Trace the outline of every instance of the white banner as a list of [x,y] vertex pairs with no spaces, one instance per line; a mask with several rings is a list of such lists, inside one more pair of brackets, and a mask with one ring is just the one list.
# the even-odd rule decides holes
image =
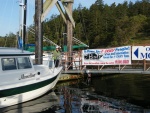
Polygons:
[[145,60],[143,59],[147,60],[150,60],[150,46],[132,46],[132,60]]
[[119,47],[104,49],[94,49],[82,50],[82,65],[126,65],[131,64],[131,46],[122,46],[124,47]]

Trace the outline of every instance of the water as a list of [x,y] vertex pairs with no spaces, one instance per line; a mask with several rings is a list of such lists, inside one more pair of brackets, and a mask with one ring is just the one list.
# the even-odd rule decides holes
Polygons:
[[58,83],[54,89],[43,96],[37,99],[21,104],[2,109],[0,109],[0,113],[101,113],[150,113],[150,75],[130,74],[118,74],[116,75],[109,75],[105,76],[105,75],[98,77],[86,78],[82,80],[77,80],[65,82]]

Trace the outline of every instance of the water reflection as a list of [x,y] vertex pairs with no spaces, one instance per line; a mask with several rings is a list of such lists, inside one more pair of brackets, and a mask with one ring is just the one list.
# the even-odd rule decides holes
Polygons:
[[[54,111],[51,109],[53,106],[53,105],[57,106],[59,105],[59,101],[58,96],[54,93],[56,92],[51,91],[46,94],[38,98],[31,101],[16,105],[4,108],[2,108],[0,109],[0,113],[38,113],[42,112],[41,113],[45,112],[49,110],[50,111]],[[52,113],[56,113],[54,112],[49,112]]]
[[131,74],[118,74],[118,75],[103,77],[98,78],[100,79],[94,79],[94,80],[93,84],[96,90],[96,93],[102,95],[119,99],[122,99],[130,103],[131,103],[148,108],[149,108],[150,104],[150,75]]
[[45,95],[39,98],[32,101],[27,102],[20,105],[17,105],[2,109],[0,109],[0,113],[16,113],[16,111],[22,111],[22,113],[27,113],[31,112],[38,113],[150,113],[149,107],[150,105],[150,83],[150,75],[133,75],[125,74],[127,75],[119,74],[117,75],[110,76],[92,77],[86,78],[82,80],[77,80],[57,83],[57,84],[53,90],[53,91],[49,92]]
[[[85,82],[83,82],[83,81],[77,84],[79,85],[74,85],[59,87],[57,87],[58,95],[58,97],[63,101],[59,104],[62,106],[62,109],[61,109],[56,112],[65,113],[107,113],[105,112],[110,113],[145,113],[146,111],[144,108],[139,106],[128,103],[127,102],[123,100],[115,99],[108,97],[96,94],[95,91],[97,90],[94,88],[94,84],[90,81],[91,84],[87,83],[87,78]],[[91,77],[90,79],[92,79]],[[61,95],[60,93],[61,91]]]

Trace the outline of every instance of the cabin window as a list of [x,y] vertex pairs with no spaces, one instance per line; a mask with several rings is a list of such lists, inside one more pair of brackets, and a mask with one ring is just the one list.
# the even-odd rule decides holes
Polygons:
[[3,58],[1,59],[2,63],[2,69],[5,70],[13,70],[17,69],[15,58]]
[[17,58],[18,69],[23,69],[32,68],[31,63],[28,57],[19,57],[21,58]]

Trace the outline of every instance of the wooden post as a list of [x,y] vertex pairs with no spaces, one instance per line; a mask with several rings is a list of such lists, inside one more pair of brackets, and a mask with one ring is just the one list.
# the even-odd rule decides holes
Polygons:
[[144,58],[143,63],[143,69],[145,72],[146,68],[146,60]]
[[[69,18],[67,18],[67,44],[68,56],[69,64],[68,64],[69,66],[72,62],[72,46],[73,32],[73,27],[71,21],[70,22]],[[68,2],[67,7],[69,9],[71,16],[72,14],[72,12],[73,2]],[[71,66],[70,69],[72,68]]]
[[42,28],[41,17],[43,10],[43,0],[35,0],[35,64],[42,64],[43,49],[43,37]]

